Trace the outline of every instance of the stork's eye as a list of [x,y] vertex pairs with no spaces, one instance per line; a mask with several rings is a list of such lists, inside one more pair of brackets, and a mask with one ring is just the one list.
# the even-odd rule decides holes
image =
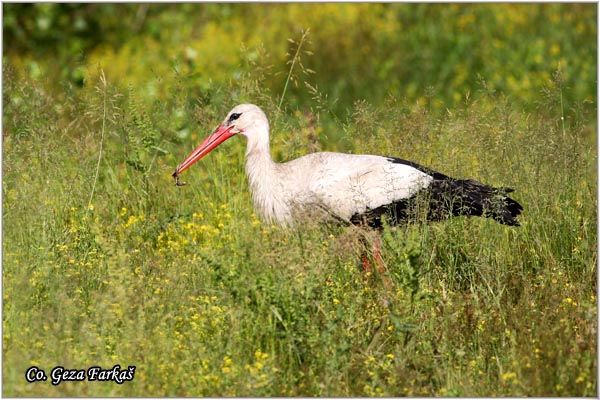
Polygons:
[[232,122],[238,119],[241,115],[241,113],[235,113],[231,114],[228,121],[231,122]]

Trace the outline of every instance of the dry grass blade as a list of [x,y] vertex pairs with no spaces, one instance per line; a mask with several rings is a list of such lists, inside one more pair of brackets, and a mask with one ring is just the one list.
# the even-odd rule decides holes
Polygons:
[[96,87],[97,92],[101,94],[102,98],[102,119],[100,136],[100,140],[97,164],[91,191],[88,203],[88,210],[91,210],[93,207],[93,199],[96,186],[99,174],[102,157],[103,147],[105,132],[107,116],[107,82],[106,77],[104,71],[100,68],[100,74],[99,79],[101,84]]

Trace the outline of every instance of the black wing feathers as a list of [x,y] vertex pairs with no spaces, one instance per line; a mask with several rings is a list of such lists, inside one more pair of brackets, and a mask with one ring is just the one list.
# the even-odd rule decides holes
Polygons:
[[523,207],[516,201],[505,194],[514,191],[509,188],[495,188],[473,180],[467,180],[455,179],[410,161],[389,157],[390,162],[408,165],[431,176],[433,180],[429,186],[410,198],[397,200],[389,204],[368,210],[364,213],[352,215],[350,222],[359,225],[368,225],[375,228],[382,228],[382,217],[385,216],[388,224],[393,225],[418,220],[425,217],[428,221],[439,221],[454,216],[479,216],[491,218],[502,224],[513,226],[518,226],[517,216],[521,214]]

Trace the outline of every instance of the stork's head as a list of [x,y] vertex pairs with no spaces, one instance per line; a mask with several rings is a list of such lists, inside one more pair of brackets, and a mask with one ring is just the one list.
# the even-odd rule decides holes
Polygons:
[[232,109],[227,115],[219,127],[200,144],[182,163],[178,165],[173,175],[178,183],[178,177],[180,173],[202,158],[223,142],[237,134],[241,134],[246,136],[253,141],[266,142],[268,145],[268,138],[269,126],[267,118],[263,111],[258,106],[251,104],[240,104]]

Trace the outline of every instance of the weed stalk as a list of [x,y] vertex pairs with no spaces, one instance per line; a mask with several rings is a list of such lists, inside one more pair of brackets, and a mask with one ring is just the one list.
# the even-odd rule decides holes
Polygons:
[[103,105],[103,111],[101,131],[101,136],[100,145],[97,163],[94,179],[90,196],[88,203],[88,211],[92,210],[92,203],[96,185],[99,174],[101,160],[102,158],[103,146],[105,130],[107,115],[106,117],[107,108],[106,104],[107,96],[107,83],[104,71],[100,68],[100,81],[102,85],[101,87],[96,87],[97,91],[102,93]]
[[[289,70],[283,90],[278,103],[278,112],[280,112],[281,108],[290,80],[291,80],[293,71],[296,64],[300,59],[300,52],[305,41],[309,34],[310,30],[306,29],[307,30],[303,31],[294,56],[291,61],[291,65]],[[292,43],[293,43],[293,39],[289,39]]]

